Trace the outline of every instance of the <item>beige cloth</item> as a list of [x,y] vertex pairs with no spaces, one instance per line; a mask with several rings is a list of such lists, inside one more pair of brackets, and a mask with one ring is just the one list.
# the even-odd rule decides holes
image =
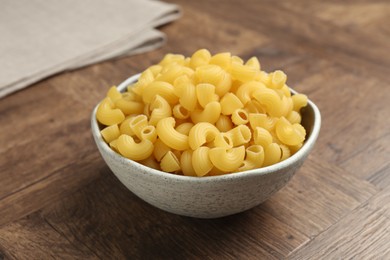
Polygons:
[[40,0],[2,0],[0,11],[0,98],[15,91],[23,88],[46,77],[62,71],[77,68],[119,56],[136,54],[154,49],[162,45],[165,41],[165,35],[154,28],[158,26],[172,21],[178,18],[180,14],[178,6],[157,1],[147,0]]

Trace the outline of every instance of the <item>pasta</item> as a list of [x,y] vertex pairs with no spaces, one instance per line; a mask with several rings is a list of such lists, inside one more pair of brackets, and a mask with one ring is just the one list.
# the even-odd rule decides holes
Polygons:
[[133,160],[155,169],[171,173],[194,177],[213,176],[265,167],[287,159],[301,148],[306,138],[306,129],[301,125],[302,119],[301,111],[308,103],[307,96],[302,94],[292,95],[287,84],[287,75],[280,69],[269,73],[261,70],[261,65],[257,57],[252,57],[246,61],[228,52],[212,55],[207,49],[200,49],[188,57],[175,54],[168,54],[157,64],[151,66],[141,73],[137,81],[127,87],[127,91],[120,93],[115,86],[109,88],[104,99],[99,103],[96,113],[97,120],[100,124],[102,138],[114,151],[129,159]]

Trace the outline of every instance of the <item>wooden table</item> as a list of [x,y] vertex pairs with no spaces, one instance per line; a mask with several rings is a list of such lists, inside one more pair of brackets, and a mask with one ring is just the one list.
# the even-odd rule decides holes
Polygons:
[[[258,259],[368,259],[390,259],[390,6],[388,1],[294,1],[194,1],[172,0],[182,6],[184,14],[180,20],[161,28],[168,36],[168,43],[161,49],[149,53],[102,63],[74,71],[59,74],[0,100],[0,259],[85,259],[90,258],[113,259],[197,258]],[[193,219],[166,213],[143,202],[125,188],[113,175],[100,157],[91,136],[89,119],[92,108],[104,95],[109,87],[159,61],[166,52],[174,52],[188,55],[203,46],[214,52],[229,51],[246,59],[252,56],[258,56],[265,71],[281,69],[287,73],[289,85],[299,91],[307,94],[320,108],[323,118],[321,133],[314,150],[289,184],[262,205],[241,214],[214,220]]]

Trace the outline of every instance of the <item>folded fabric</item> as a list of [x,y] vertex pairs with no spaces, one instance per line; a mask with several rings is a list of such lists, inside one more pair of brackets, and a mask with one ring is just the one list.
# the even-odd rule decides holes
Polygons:
[[77,68],[119,56],[136,54],[157,48],[165,42],[165,35],[154,28],[177,19],[180,15],[178,6],[157,1],[143,0],[85,0],[81,1],[73,0],[62,1],[58,0],[47,1],[43,0],[4,0],[1,5],[0,14],[0,34],[3,38],[0,42],[0,98],[51,75],[63,71]]

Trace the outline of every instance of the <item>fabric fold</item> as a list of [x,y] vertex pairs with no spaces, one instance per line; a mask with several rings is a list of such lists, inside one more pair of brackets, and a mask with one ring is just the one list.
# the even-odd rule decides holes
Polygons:
[[82,1],[70,0],[65,1],[23,0],[18,1],[4,0],[0,12],[0,33],[4,40],[0,42],[0,98],[49,76],[64,71],[78,68],[98,62],[126,55],[132,55],[152,50],[161,46],[166,40],[166,36],[154,28],[173,21],[180,17],[180,11],[178,6],[157,1],[139,0],[118,0],[114,1],[102,0],[86,0]]

